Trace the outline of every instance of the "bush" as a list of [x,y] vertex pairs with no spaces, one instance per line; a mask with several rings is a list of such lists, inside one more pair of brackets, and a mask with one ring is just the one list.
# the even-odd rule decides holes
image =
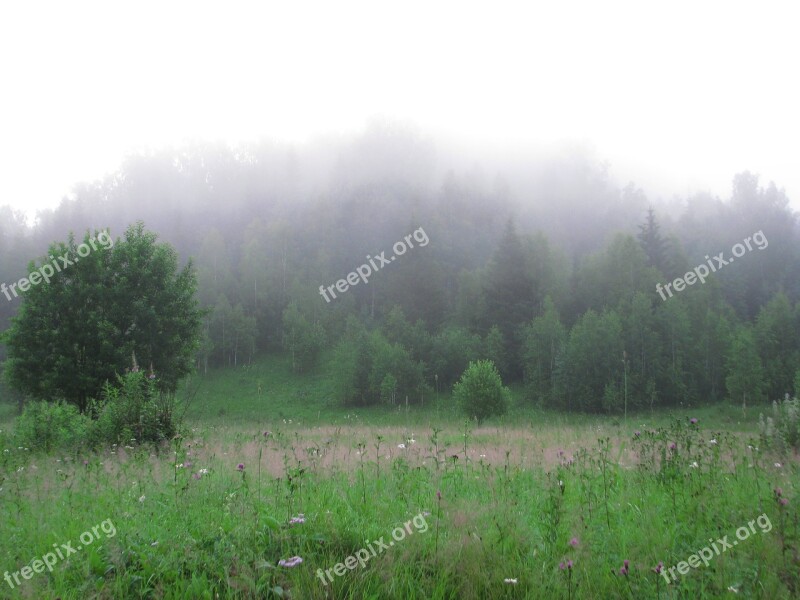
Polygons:
[[477,419],[479,423],[491,416],[504,414],[509,403],[510,393],[508,389],[502,385],[502,381],[497,369],[492,361],[485,360],[474,362],[470,362],[469,366],[455,385],[453,391],[454,397],[469,417]]
[[759,427],[763,446],[785,454],[790,448],[796,451],[800,449],[800,400],[796,398],[790,399],[787,393],[784,401],[773,402],[772,416],[765,417],[761,414],[759,420]]
[[177,427],[174,416],[174,406],[169,396],[160,395],[156,389],[154,380],[147,377],[142,372],[134,371],[119,377],[117,387],[106,384],[101,402],[93,405],[92,409],[97,418],[90,433],[90,442],[92,446],[115,443],[120,444],[127,444],[133,439],[140,443],[147,442],[160,442],[173,437],[177,431]]
[[78,449],[86,442],[87,432],[92,426],[91,419],[79,412],[76,406],[64,403],[52,403],[37,401],[26,405],[22,414],[17,418],[14,433],[17,446],[22,446],[34,450],[40,450],[47,452],[57,449]]

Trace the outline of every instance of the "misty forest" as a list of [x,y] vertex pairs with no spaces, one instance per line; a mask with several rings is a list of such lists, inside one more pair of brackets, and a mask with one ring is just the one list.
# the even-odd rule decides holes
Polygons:
[[714,598],[719,597],[790,598],[800,593],[797,486],[800,421],[800,224],[782,187],[749,171],[733,173],[727,197],[698,193],[666,200],[614,175],[614,168],[585,146],[563,146],[547,154],[503,159],[454,149],[409,126],[373,120],[361,134],[307,143],[193,144],[129,155],[119,169],[101,180],[78,184],[57,208],[40,211],[34,223],[12,207],[0,208],[0,321],[3,377],[0,392],[1,597],[14,598]]

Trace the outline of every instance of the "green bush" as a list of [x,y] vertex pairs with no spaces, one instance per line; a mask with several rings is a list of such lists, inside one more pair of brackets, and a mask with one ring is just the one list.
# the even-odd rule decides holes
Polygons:
[[14,430],[14,435],[17,445],[34,450],[40,450],[47,452],[56,449],[76,449],[85,444],[87,437],[87,431],[92,427],[91,418],[81,414],[74,405],[63,403],[52,403],[37,401],[26,405],[22,414],[17,418]]
[[90,445],[95,446],[114,443],[126,444],[134,439],[138,442],[160,442],[174,436],[177,430],[174,414],[174,407],[171,397],[159,394],[154,381],[141,372],[134,371],[117,378],[119,383],[116,387],[106,384],[101,402],[93,404],[92,409],[97,416],[90,433]]
[[498,371],[493,362],[488,360],[484,360],[470,363],[458,382],[454,385],[453,396],[470,418],[475,418],[479,423],[491,416],[504,414],[509,403],[510,391],[502,385],[502,381]]
[[789,398],[788,393],[784,401],[773,402],[772,416],[765,417],[761,414],[759,420],[759,426],[762,444],[766,447],[785,454],[791,449],[800,450],[800,400],[796,398]]

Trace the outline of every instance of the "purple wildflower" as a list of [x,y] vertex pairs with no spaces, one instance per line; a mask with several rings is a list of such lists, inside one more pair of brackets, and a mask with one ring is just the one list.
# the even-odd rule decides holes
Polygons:
[[577,537],[573,537],[570,541],[569,544],[574,547],[576,547],[579,545],[579,541]]
[[245,468],[245,466],[243,463],[239,463],[237,467],[237,470],[241,472],[243,472]]
[[698,419],[696,418],[691,418],[690,421],[691,424],[694,425],[698,423]]
[[656,574],[660,574],[662,572],[663,568],[664,567],[663,562],[660,561],[657,566],[653,568],[653,570]]
[[292,568],[298,565],[304,561],[300,556],[295,556],[288,559],[282,559],[278,562],[279,566],[287,567],[288,568]]

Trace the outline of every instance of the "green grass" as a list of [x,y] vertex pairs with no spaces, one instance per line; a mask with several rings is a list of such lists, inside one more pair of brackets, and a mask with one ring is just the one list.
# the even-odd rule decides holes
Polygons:
[[[100,530],[99,539],[13,590],[0,578],[0,598],[480,598],[790,598],[798,596],[798,460],[772,456],[754,440],[758,409],[742,418],[741,410],[725,406],[629,415],[627,424],[619,417],[566,414],[519,407],[479,428],[467,427],[448,396],[411,410],[341,409],[332,402],[328,373],[294,378],[285,359],[271,357],[247,369],[216,371],[202,381],[187,415],[188,434],[168,448],[110,448],[100,453],[64,452],[45,456],[17,449],[6,426],[0,434],[0,575],[16,572],[62,543],[78,544],[81,533],[109,520],[117,532],[110,538]],[[757,533],[669,584],[650,570],[661,561],[670,568],[720,537],[735,539],[735,531],[764,514],[773,529]],[[334,567],[381,537],[388,543],[395,528],[423,514],[425,525],[370,560],[324,586],[315,573]],[[277,561],[298,555],[304,561],[294,568],[280,567]],[[777,486],[789,503],[782,507],[773,494]],[[628,576],[618,574],[624,560],[631,561]],[[558,568],[565,560],[573,560],[573,570]],[[301,512],[305,523],[288,524]],[[689,426],[688,417],[700,418],[699,426]],[[259,398],[257,380],[265,382]]]

